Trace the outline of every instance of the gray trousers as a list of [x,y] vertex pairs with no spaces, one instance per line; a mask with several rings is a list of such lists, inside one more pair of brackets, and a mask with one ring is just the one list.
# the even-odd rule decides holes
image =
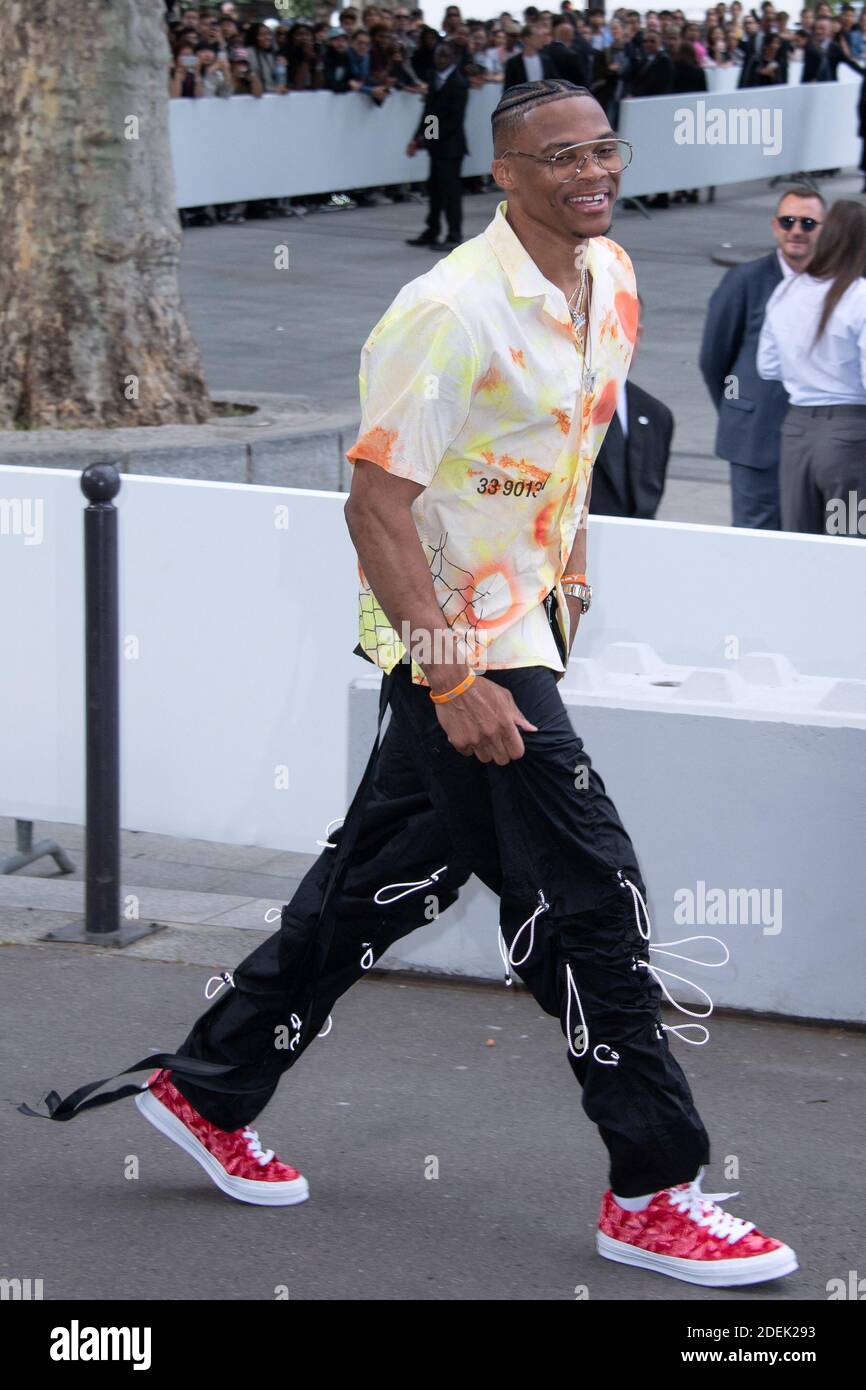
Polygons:
[[866,405],[790,406],[781,427],[780,444],[780,488],[782,529],[787,531],[866,537]]

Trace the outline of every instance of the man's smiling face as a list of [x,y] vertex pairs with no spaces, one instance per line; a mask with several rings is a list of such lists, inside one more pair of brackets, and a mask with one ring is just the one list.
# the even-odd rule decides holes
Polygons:
[[[575,96],[545,103],[529,110],[518,126],[516,136],[509,139],[509,148],[523,152],[494,159],[493,174],[497,182],[525,215],[572,239],[603,235],[609,230],[622,173],[612,173],[599,166],[592,157],[590,142],[604,143],[616,139],[602,108],[593,98]],[[550,156],[575,144],[584,144],[583,154],[588,155],[579,174],[567,182],[560,182],[549,165],[523,156],[527,154]]]

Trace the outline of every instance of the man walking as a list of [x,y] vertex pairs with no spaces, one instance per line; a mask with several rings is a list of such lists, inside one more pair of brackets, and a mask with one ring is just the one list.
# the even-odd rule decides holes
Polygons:
[[[644,884],[633,846],[569,718],[558,689],[575,631],[592,598],[586,579],[586,519],[591,470],[629,366],[639,318],[634,275],[628,255],[606,235],[630,146],[616,138],[598,104],[582,89],[555,78],[510,89],[494,112],[494,178],[507,195],[487,229],[400,291],[364,345],[361,364],[362,426],[347,456],[355,468],[345,517],[360,560],[360,651],[384,670],[380,715],[390,701],[392,718],[343,823],[282,912],[280,931],[243,961],[175,1056],[163,1055],[136,1103],[153,1124],[202,1164],[224,1192],[249,1202],[286,1206],[307,1196],[306,1179],[262,1147],[252,1124],[286,1071],[329,1024],[337,999],[397,940],[423,924],[425,894],[432,891],[445,911],[473,872],[499,897],[502,958],[561,1026],[584,1107],[609,1151],[611,1187],[602,1200],[596,1248],[607,1258],[710,1286],[758,1283],[796,1269],[794,1251],[723,1210],[699,1188],[710,1142],[666,1035],[683,1030],[663,1023]],[[93,1087],[55,1104],[54,1118],[68,1118],[82,1100]]]
[[805,186],[795,186],[782,194],[771,224],[777,249],[762,257],[729,269],[709,300],[700,355],[700,370],[719,416],[714,453],[730,463],[733,527],[780,529],[779,480],[779,434],[789,401],[780,381],[764,381],[757,372],[756,355],[766,304],[781,279],[805,270],[812,256],[826,206],[821,194]]
[[[413,246],[452,249],[462,242],[462,190],[460,173],[462,161],[468,151],[464,130],[464,120],[468,96],[468,84],[458,68],[454,46],[449,41],[436,45],[433,57],[433,71],[421,119],[406,152],[410,157],[425,148],[430,157],[428,190],[429,204],[427,224],[423,233],[407,243]],[[443,213],[447,224],[447,237],[440,242],[439,237]]]

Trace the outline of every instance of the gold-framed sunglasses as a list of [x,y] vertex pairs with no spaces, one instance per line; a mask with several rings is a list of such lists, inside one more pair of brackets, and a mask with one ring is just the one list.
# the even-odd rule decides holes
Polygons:
[[618,139],[581,142],[558,151],[549,157],[515,149],[504,150],[502,157],[512,154],[530,158],[547,166],[559,182],[567,182],[579,175],[590,157],[601,168],[610,173],[620,173],[631,163],[633,156],[633,147],[629,141]]

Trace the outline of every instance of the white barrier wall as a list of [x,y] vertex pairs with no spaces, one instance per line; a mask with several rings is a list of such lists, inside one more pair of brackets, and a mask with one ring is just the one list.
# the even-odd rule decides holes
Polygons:
[[[718,944],[703,940],[672,948],[706,966],[657,955],[649,958],[682,979],[664,979],[674,998],[703,1013],[708,1005],[683,980],[705,989],[715,1005],[809,1018],[866,1021],[863,954],[864,898],[863,845],[866,833],[863,769],[866,758],[866,706],[861,728],[821,725],[803,717],[796,723],[770,713],[669,698],[663,712],[652,710],[644,699],[625,709],[616,694],[578,691],[566,679],[562,693],[572,722],[632,838],[646,885],[652,944],[662,945],[693,936],[714,935],[730,951],[728,962]],[[503,978],[497,940],[499,905],[494,895],[473,877],[462,890],[457,903],[434,922],[427,919],[429,887],[418,893],[418,930],[397,942],[382,958],[385,966],[498,980]],[[351,733],[359,770],[366,760],[375,727],[377,691],[364,680],[353,691]],[[429,868],[441,869],[441,855]]]
[[[719,68],[708,67],[704,69],[709,92],[731,92],[737,89],[742,69],[739,65]],[[787,85],[792,86],[800,86],[802,79],[802,61],[793,61],[789,59]],[[840,64],[837,74],[837,80],[842,83],[859,83],[861,77],[852,69]]]
[[[133,475],[124,477],[118,499],[121,571],[124,826],[173,834],[311,852],[327,821],[345,809],[349,687],[371,670],[352,650],[357,641],[356,562],[343,517],[344,494]],[[589,551],[595,595],[591,619],[583,625],[572,656],[579,662],[601,656],[615,644],[645,644],[665,663],[732,670],[752,652],[781,653],[802,676],[866,681],[866,547],[858,540],[591,517]],[[77,471],[1,466],[0,471],[0,590],[4,595],[4,679],[0,684],[0,812],[7,816],[83,820],[83,499]],[[855,703],[830,702],[829,723],[860,728],[866,715]],[[573,659],[568,685],[574,685],[580,668]]]
[[[422,112],[422,97],[397,91],[379,108],[364,94],[316,92],[274,96],[170,101],[170,135],[179,208],[426,180],[429,163],[426,153],[410,158],[404,153]],[[620,133],[635,144],[635,160],[623,177],[622,196],[642,196],[674,188],[701,187],[858,163],[860,147],[857,135],[857,82],[840,82],[663,97],[624,101],[621,108]],[[489,172],[492,156],[489,118],[501,92],[494,84],[470,92],[466,122],[469,155],[462,166],[466,176]],[[684,125],[683,111],[696,115],[695,144],[678,144],[673,133]],[[718,110],[724,111],[727,144],[705,143],[709,123],[719,127]],[[729,116],[731,109],[757,113],[741,124]],[[709,74],[720,82],[727,77],[727,69]]]
[[682,96],[675,95],[623,101],[620,112],[619,133],[635,145],[634,163],[623,173],[621,196],[642,196],[661,192],[791,175],[796,172],[858,165],[860,154],[857,113],[859,87],[853,83],[823,83]]
[[[395,91],[381,108],[361,93],[314,92],[224,99],[177,99],[170,101],[170,136],[179,207],[270,197],[320,193],[427,179],[429,162],[426,153],[409,158],[405,151],[424,110],[421,96]],[[481,89],[470,94],[465,127],[469,154],[462,167],[465,175],[489,172],[492,155],[490,115],[499,95]]]
[[[690,884],[783,891],[786,927],[776,936],[755,925],[733,931],[744,949],[721,979],[724,1002],[827,1017],[861,1017],[866,716],[866,549],[862,541],[591,517],[589,555],[596,599],[580,630],[563,690],[577,727],[619,806],[645,865],[660,937],[672,937],[671,893]],[[342,494],[128,475],[119,495],[121,577],[122,825],[129,829],[314,853],[328,821],[343,814],[371,742],[376,674],[356,655],[355,558],[344,522]],[[0,466],[0,591],[6,596],[0,710],[0,815],[81,823],[84,813],[82,496],[77,471]],[[476,886],[457,911],[401,947],[399,960],[462,973],[495,973],[495,913]]]

